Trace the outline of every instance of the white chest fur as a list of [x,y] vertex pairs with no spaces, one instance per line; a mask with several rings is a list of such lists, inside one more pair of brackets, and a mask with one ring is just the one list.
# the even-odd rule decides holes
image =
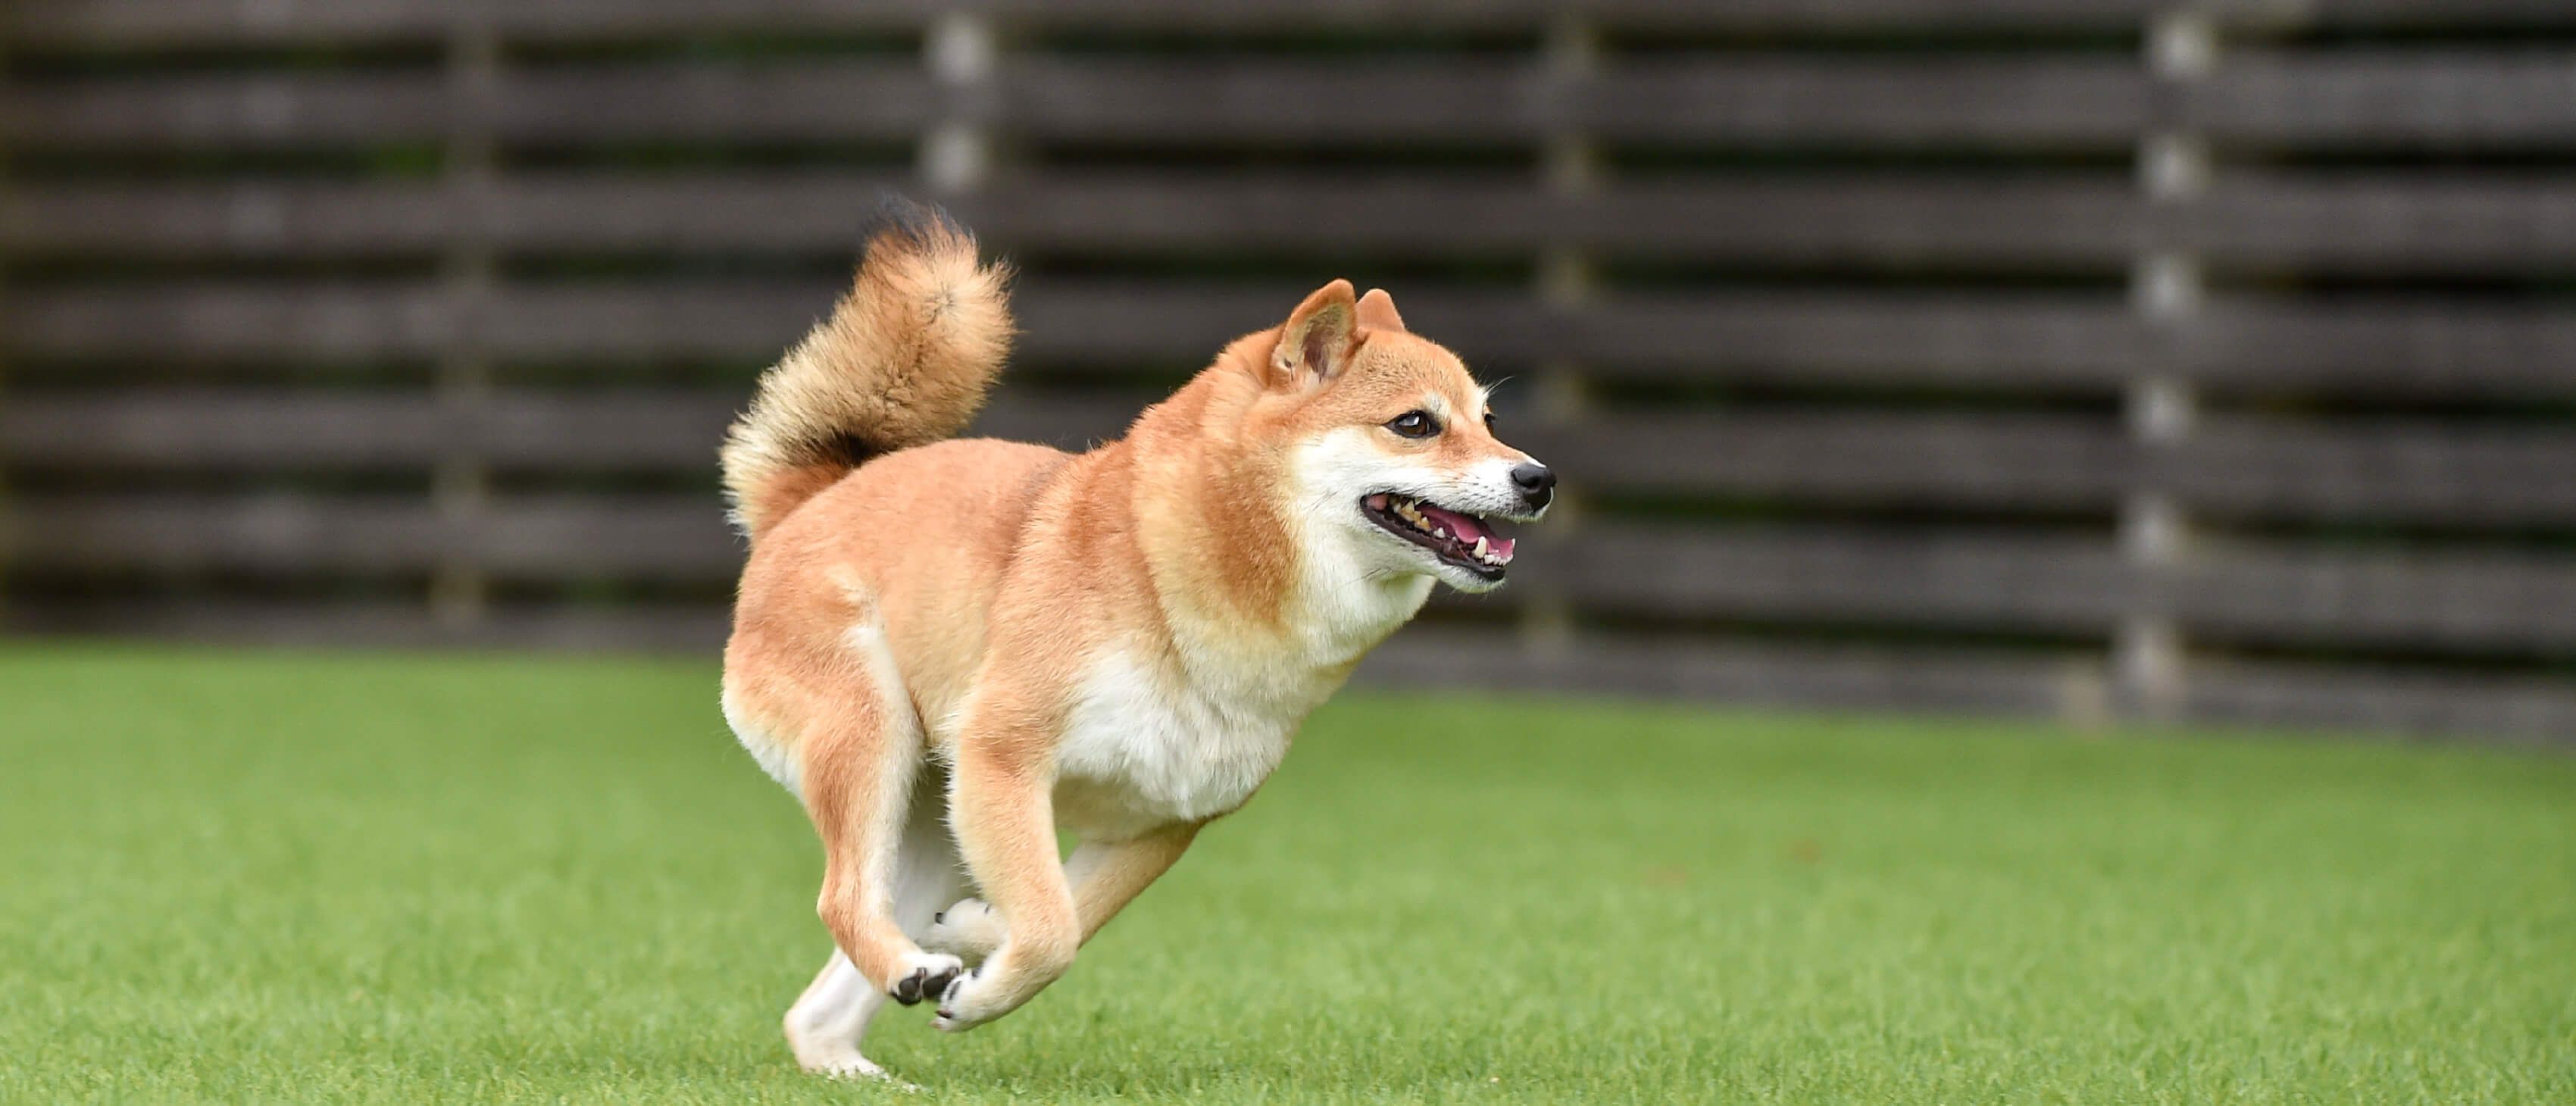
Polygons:
[[1175,822],[1196,822],[1230,812],[1243,804],[1283,759],[1295,727],[1339,680],[1316,677],[1212,689],[1182,676],[1174,666],[1144,663],[1127,656],[1110,656],[1097,664],[1078,692],[1058,754],[1058,819],[1075,831],[1116,837]]

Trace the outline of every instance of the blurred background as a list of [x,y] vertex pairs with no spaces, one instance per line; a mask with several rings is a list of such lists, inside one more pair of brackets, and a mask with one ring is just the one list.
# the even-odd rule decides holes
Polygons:
[[946,203],[1021,268],[1022,351],[982,429],[1080,447],[1335,275],[1390,288],[1414,329],[1451,345],[1500,390],[1503,435],[1561,470],[1569,493],[1498,595],[1444,599],[1370,663],[1368,679],[1810,706],[1971,710],[2109,722],[2215,721],[2536,739],[2576,734],[2576,4],[2563,0],[1427,0],[1015,0],[962,7],[898,0],[16,0],[0,13],[0,627],[8,633],[359,645],[715,650],[742,547],[721,523],[713,448],[756,374],[830,306],[882,186]]

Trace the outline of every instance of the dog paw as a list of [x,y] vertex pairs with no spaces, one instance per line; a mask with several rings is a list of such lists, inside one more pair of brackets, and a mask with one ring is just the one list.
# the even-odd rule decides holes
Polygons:
[[796,1050],[799,1066],[808,1073],[837,1081],[874,1082],[892,1089],[909,1093],[920,1091],[919,1087],[894,1077],[882,1067],[861,1055],[856,1048],[843,1041],[808,1051],[801,1043]]
[[851,1050],[832,1057],[801,1062],[801,1066],[809,1073],[835,1080],[860,1081],[884,1081],[908,1090],[914,1088],[895,1079],[881,1066]]
[[964,1032],[998,1016],[1004,1011],[986,1009],[986,1004],[978,1001],[984,988],[981,968],[959,975],[940,997],[933,1027],[944,1032]]
[[948,993],[964,971],[964,965],[957,956],[938,953],[915,952],[906,954],[898,963],[887,991],[894,1000],[906,1006],[914,1005],[926,998],[938,998]]
[[957,956],[970,965],[980,963],[1002,944],[1007,931],[999,912],[981,899],[963,899],[936,916],[920,942],[925,949]]

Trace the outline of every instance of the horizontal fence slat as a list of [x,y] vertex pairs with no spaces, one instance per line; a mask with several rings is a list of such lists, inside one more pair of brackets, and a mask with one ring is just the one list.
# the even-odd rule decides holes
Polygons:
[[513,288],[496,297],[482,323],[481,340],[494,354],[539,359],[703,358],[741,361],[747,369],[768,365],[830,312],[846,282],[843,281],[677,282],[644,287],[613,284],[571,284],[542,288]]
[[2465,649],[2544,649],[2564,652],[2576,646],[2576,560],[2493,553],[2358,553],[2326,547],[2222,550],[2193,559],[2174,569],[2170,586],[2174,613],[2188,633],[2221,635],[2240,641],[2383,646],[2433,651]]
[[2530,395],[2556,397],[2575,396],[2576,308],[2545,304],[2528,305],[2383,295],[2301,299],[2272,296],[2223,296],[2215,298],[2174,334],[2175,358],[2187,376],[2218,388],[2281,392],[2316,388],[2343,393],[2449,397]]
[[2303,53],[2290,51],[2232,50],[2205,78],[2180,85],[2184,115],[2194,126],[2223,143],[2303,146],[2345,144],[2453,149],[2560,147],[2576,141],[2576,51],[2494,50],[2472,52],[2434,47],[2402,51]]
[[[699,0],[344,0],[328,4],[245,5],[236,0],[50,0],[0,10],[0,36],[24,45],[57,49],[113,45],[192,46],[433,40],[450,26],[469,21],[529,39],[623,38],[712,33],[883,32],[919,28],[948,7],[935,0],[745,0],[715,6]],[[1209,4],[1180,0],[995,0],[977,7],[1013,24],[1034,27],[1176,31],[1541,29],[1552,18],[1582,14],[1619,27],[1737,31],[1883,32],[1893,30],[1999,28],[2087,31],[2129,29],[2155,9],[2154,0],[1741,0],[1719,5],[1683,0],[1430,0],[1393,6],[1381,0],[1319,0]],[[2468,0],[2474,7],[2507,0]]]
[[[1564,311],[1520,309],[1546,325],[1512,333],[1516,347],[1543,356],[1580,358],[1591,376],[1633,380],[1769,380],[1796,384],[1843,381],[1985,386],[2030,385],[2106,389],[2121,385],[2146,363],[2148,333],[2122,298],[2111,295],[1726,291],[1606,295]],[[1478,320],[1454,331],[1421,326],[1416,330],[1468,352],[1493,324]],[[1416,312],[1408,298],[1401,301],[1409,319]]]
[[2060,714],[2100,697],[2102,675],[2094,661],[2067,656],[2007,654],[1987,656],[1956,649],[1849,648],[1743,643],[1692,643],[1585,636],[1558,650],[1535,650],[1507,635],[1420,627],[1400,632],[1365,659],[1356,676],[1362,682],[1493,689],[1518,693],[1561,692],[1853,709],[1950,709],[2035,715]]
[[471,9],[429,0],[359,0],[350,3],[246,5],[225,0],[68,0],[59,3],[13,4],[0,9],[0,38],[20,48],[118,48],[380,41],[395,39],[434,39]]
[[1514,428],[1510,439],[1589,490],[1684,496],[1792,500],[1851,505],[1937,504],[2015,509],[2107,510],[2127,485],[2136,467],[2132,446],[2116,420],[2063,416],[1935,414],[1630,414],[1600,416],[1579,428]]
[[[2126,61],[1775,62],[1625,62],[1593,77],[1557,77],[1537,63],[1456,61],[1431,69],[1414,62],[1114,61],[1030,57],[1001,69],[988,112],[1016,133],[1051,141],[1178,141],[1531,140],[1576,125],[1613,140],[1897,144],[1959,143],[2123,147],[2146,121],[2146,76]],[[730,143],[908,138],[933,118],[938,93],[915,59],[898,55],[880,60],[505,67],[489,94],[467,103],[437,73],[190,75],[22,83],[0,125],[0,141],[36,148],[248,148],[433,141],[469,118],[503,142],[591,145],[649,140]]]
[[1613,141],[1703,141],[1887,144],[2022,142],[2096,147],[2128,144],[2146,118],[2147,80],[2127,59],[2084,61],[1997,59],[1925,62],[1619,61],[1592,76],[1561,76],[1535,63],[1455,61],[1431,69],[1414,62],[1078,61],[1039,58],[1016,62],[999,72],[997,120],[1015,132],[1058,141],[1188,141],[1429,139],[1445,141],[1531,139],[1574,125]]
[[63,48],[106,45],[176,47],[326,43],[434,42],[455,27],[475,26],[531,38],[568,37],[624,38],[712,32],[813,31],[870,32],[915,29],[937,14],[936,0],[752,0],[715,6],[689,0],[546,0],[534,3],[505,0],[340,0],[330,3],[241,4],[238,0],[64,0],[32,5],[13,5],[0,20],[0,33],[17,44]]
[[1579,608],[1661,616],[1742,617],[2031,628],[2105,633],[2133,603],[2133,579],[2109,539],[2026,537],[2005,538],[1824,527],[1710,529],[1612,523],[1589,524],[1563,540],[1537,533],[1522,574],[1539,577]]
[[[1466,353],[1488,332],[1509,334],[1511,348],[1580,359],[1594,377],[1639,380],[1768,380],[1804,384],[1850,381],[1989,387],[2113,387],[2149,372],[2172,373],[2222,392],[2322,391],[2349,395],[2566,397],[2576,390],[2576,308],[2392,295],[2311,298],[2216,293],[2183,327],[2156,327],[2117,296],[2076,294],[1729,291],[1607,294],[1564,312],[1504,302],[1460,314],[1456,346]],[[1423,333],[1448,342],[1451,332],[1422,326]]]
[[[1627,183],[1573,196],[1487,178],[1142,175],[1066,173],[957,200],[955,209],[1001,249],[1087,251],[1259,250],[1316,253],[1488,255],[1574,245],[1623,254],[1890,267],[1937,264],[2106,266],[2139,248],[2144,207],[2127,183],[2079,173],[1978,183],[1940,176],[1858,178],[1842,175],[1773,182],[1733,177]],[[36,252],[323,254],[428,249],[468,230],[506,251],[849,251],[883,188],[904,183],[886,174],[808,173],[642,177],[571,173],[506,176],[471,214],[427,184],[34,185],[14,188],[0,214],[0,247]],[[2489,179],[2346,180],[2280,177],[2221,183],[2203,200],[2165,213],[2179,240],[2221,264],[2311,267],[2332,271],[2462,273],[2576,267],[2576,187]]]
[[[1532,61],[1318,62],[1070,59],[1035,55],[1002,68],[989,111],[1014,131],[1052,140],[1182,140],[1527,139],[1572,125],[1611,140],[1896,144],[1955,143],[2104,147],[2128,143],[2148,122],[2148,77],[2129,59],[1978,57],[1909,62],[1748,59],[1618,60],[1592,76],[1557,76]],[[20,82],[0,123],[0,141],[38,147],[225,147],[433,141],[470,113],[501,140],[588,144],[649,139],[732,142],[906,138],[933,117],[937,92],[915,58],[899,54],[877,59],[507,66],[489,95],[468,107],[438,73],[194,74]],[[2181,87],[2188,123],[2224,143],[2424,146],[2444,149],[2562,145],[2576,138],[2576,53],[2432,51],[2397,53],[2232,52],[2207,78]]]
[[[445,292],[429,283],[186,281],[159,285],[131,285],[38,291],[17,288],[0,306],[0,344],[20,355],[64,358],[162,358],[177,361],[423,359],[469,336]],[[641,284],[514,286],[497,293],[470,332],[491,355],[533,359],[717,358],[742,361],[747,372],[773,360],[831,309],[840,281],[681,281]]]
[[289,392],[249,393],[173,390],[22,398],[0,408],[0,459],[13,466],[226,468],[237,466],[418,464],[465,445],[472,428],[464,419],[452,418],[426,392],[392,397]]
[[2562,680],[2456,674],[2398,667],[2301,665],[2280,663],[2214,662],[2200,666],[2185,689],[2183,711],[2195,720],[2240,724],[2281,725],[2522,741],[2563,745],[2576,731],[2576,688]]
[[85,573],[145,570],[162,573],[220,571],[291,574],[356,567],[382,573],[417,572],[438,561],[448,546],[462,544],[442,531],[442,518],[424,502],[334,503],[282,494],[255,501],[219,500],[176,501],[138,497],[66,502],[20,499],[11,505],[7,551],[13,567],[21,571],[73,570]]
[[[1609,297],[1572,310],[1549,304],[1531,292],[1397,284],[1393,289],[1414,329],[1477,362],[1524,364],[1551,357],[1578,357],[1604,376],[1646,380],[1765,379],[2117,386],[2137,367],[2145,334],[2119,300],[2072,296],[1742,293]],[[321,357],[368,350],[366,319],[403,320],[374,334],[372,348],[385,355],[426,354],[448,339],[450,318],[439,291],[428,286],[232,281],[148,284],[20,286],[0,306],[0,348],[48,357]],[[477,332],[483,349],[499,357],[716,357],[758,364],[773,358],[829,309],[841,286],[835,280],[648,279],[592,284],[508,283],[494,297]],[[1310,289],[1283,282],[1247,287],[1195,281],[1027,281],[1014,293],[1022,361],[1097,363],[1131,369],[1139,358],[1194,369],[1235,337],[1277,324]],[[2333,335],[2340,320],[2327,320],[2285,336],[2277,352],[2264,332],[2248,334],[2210,355],[2224,373],[2259,367]],[[2533,372],[2510,333],[2491,353],[2472,346],[2452,355],[2459,377],[2494,371],[2545,389],[2561,377]],[[2359,312],[2349,321],[2367,332],[2350,343],[2357,351],[2383,350],[2384,313]],[[2464,340],[2446,312],[2428,319],[2421,342],[2457,346]]]
[[1456,59],[1434,68],[1404,61],[1270,62],[1258,59],[1111,61],[1034,57],[998,69],[993,116],[1014,132],[1052,141],[1202,141],[1428,139],[1451,141],[1525,139],[1564,117],[1558,88],[1532,60],[1517,63]]
[[2557,0],[2451,0],[2431,5],[2418,0],[2328,0],[2318,3],[2283,3],[2278,0],[2216,0],[2205,8],[2221,21],[2251,30],[2272,31],[2314,28],[2387,31],[2501,29],[2559,27],[2576,27],[2576,12]]
[[[935,0],[751,0],[714,6],[698,0],[344,0],[328,4],[244,4],[236,0],[51,0],[0,9],[0,35],[25,46],[54,49],[143,45],[163,47],[433,40],[451,25],[471,20],[531,39],[622,38],[726,32],[887,32],[919,27],[947,7]],[[1682,0],[1435,0],[1397,5],[1378,0],[1319,0],[1214,4],[1177,0],[997,0],[978,6],[1013,24],[1035,27],[1193,31],[1538,29],[1552,17],[1585,16],[1618,28],[1767,33],[1876,33],[1935,30],[2082,32],[2129,31],[2169,5],[2160,0],[1737,0],[1721,4]],[[2225,23],[2263,30],[2311,26],[2378,29],[2478,26],[2576,27],[2576,15],[2556,0],[2453,0],[2434,6],[2415,0],[2352,0],[2292,5],[2273,0],[2222,0],[2204,7]]]
[[458,332],[449,298],[430,284],[350,281],[279,283],[204,281],[40,291],[15,286],[0,304],[0,341],[17,356],[84,358],[166,358],[181,362],[248,357],[317,360],[421,359],[437,354]]
[[2096,59],[1973,55],[1966,58],[1900,62],[1787,60],[1734,56],[1651,62],[1613,62],[1595,78],[1569,86],[1565,120],[1609,141],[1716,141],[1858,146],[2007,145],[2023,148],[2103,148],[2130,142],[2149,119],[2150,82],[2131,59],[2113,54]]
[[791,141],[910,140],[935,117],[940,95],[915,56],[894,55],[866,61],[748,65],[701,63],[505,69],[485,109],[491,132],[498,141],[582,145],[644,140],[743,143]]
[[[2133,243],[2139,203],[2124,181],[2083,174],[2027,181],[1973,183],[1949,178],[1633,183],[1575,196],[1485,177],[1163,175],[1080,173],[1041,178],[955,201],[953,209],[1000,249],[1100,252],[1265,251],[1383,256],[1427,251],[1490,257],[1552,246],[1585,246],[1646,257],[1678,255],[1902,267],[1940,263],[2108,267],[2122,264]],[[25,251],[216,252],[315,254],[428,249],[466,231],[504,251],[850,251],[888,176],[844,173],[637,177],[592,173],[503,177],[470,214],[425,185],[273,185],[20,188],[0,211],[0,247]]]
[[301,647],[339,647],[563,649],[670,652],[704,656],[721,647],[730,631],[730,610],[713,604],[652,607],[525,603],[496,604],[479,619],[468,623],[437,617],[426,606],[377,601],[334,603],[255,603],[236,600],[191,599],[165,602],[129,601],[80,604],[15,604],[0,613],[0,629],[14,634],[143,636],[214,643]]
[[2312,520],[2350,519],[2481,525],[2565,525],[2576,520],[2576,433],[2495,426],[2446,427],[2415,420],[2340,420],[2322,423],[2240,416],[2207,419],[2186,445],[2158,455],[2152,480],[2198,509],[2236,518]]
[[931,117],[935,91],[915,59],[900,57],[886,61],[752,66],[711,63],[505,68],[488,94],[466,101],[440,73],[156,75],[57,82],[21,81],[13,90],[12,111],[0,115],[0,142],[27,148],[172,149],[320,148],[437,141],[469,120],[503,143],[591,145],[652,140],[743,144],[780,141],[909,140]]
[[1889,504],[1911,503],[2076,509],[2098,506],[2133,488],[2162,488],[2189,505],[2238,518],[2300,520],[2360,519],[2486,525],[2564,525],[2576,516],[2576,436],[2561,432],[2447,429],[2416,421],[2351,420],[2319,426],[2265,419],[2213,418],[2184,445],[2140,447],[2113,423],[2073,416],[1793,414],[1626,415],[1600,418],[1577,433],[1535,429],[1514,439],[1590,485],[1630,491]]
[[230,150],[267,147],[376,146],[437,141],[444,136],[455,115],[448,83],[434,70],[410,72],[156,76],[115,80],[95,78],[71,82],[17,81],[10,87],[11,109],[0,113],[0,142],[19,148],[215,149]]
[[1941,261],[2044,265],[2100,265],[2126,258],[2140,208],[2128,182],[2089,174],[1995,181],[1829,177],[1775,182],[1720,179],[1618,183],[1594,192],[1564,195],[1529,185],[1356,176],[1341,179],[1151,176],[1063,175],[957,204],[960,213],[997,241],[1062,250],[1226,249],[1307,252],[1329,249],[1381,254],[1439,250],[1475,255],[1558,246],[1585,246],[1621,254],[1809,261],[1898,266]]
[[426,571],[451,559],[467,558],[489,573],[514,578],[609,577],[723,582],[740,563],[740,548],[712,497],[679,503],[601,496],[503,497],[469,516],[449,516],[425,501],[275,494],[259,496],[133,496],[99,500],[23,499],[11,507],[9,552],[13,565],[40,570],[147,570],[166,574],[214,571],[271,574],[382,574]]
[[[43,395],[0,406],[0,462],[18,465],[255,470],[269,468],[409,468],[464,454],[508,468],[714,470],[716,445],[749,392],[684,391],[556,392],[505,389],[470,407],[445,403],[425,392],[369,394],[178,390],[94,396]],[[969,433],[1044,441],[1079,449],[1087,440],[1116,436],[1141,408],[1145,399],[1009,388],[981,415]]]
[[1382,0],[1256,0],[1250,3],[1212,5],[1185,0],[1001,0],[990,10],[1015,21],[1059,27],[1120,26],[1159,30],[1260,30],[1338,28],[1537,28],[1552,18],[1585,17],[1619,28],[1761,32],[1841,32],[2019,27],[2028,30],[2086,30],[2127,27],[2152,8],[2153,0],[1828,0],[1729,0],[1724,4],[1693,0],[1433,0],[1416,4],[1390,4]]
[[[52,0],[0,10],[0,35],[25,46],[59,49],[108,45],[161,47],[432,40],[457,23],[471,21],[531,39],[622,38],[719,32],[886,32],[918,27],[946,8],[936,0],[755,0],[713,6],[698,0],[345,0],[329,4],[243,4],[235,0]],[[1621,28],[1783,33],[1832,33],[1992,29],[2063,32],[2128,31],[2168,6],[2160,0],[1737,0],[1722,4],[1677,0],[1435,0],[1393,6],[1381,0],[1319,0],[1217,4],[1175,0],[996,0],[978,7],[1014,24],[1039,27],[1189,31],[1538,29],[1552,17],[1584,16]],[[2287,5],[2275,0],[2224,0],[2204,6],[2222,22],[2261,30],[2314,26],[2390,29],[2474,26],[2576,27],[2576,15],[2556,0],[2453,0],[2434,6],[2415,0],[2335,0],[2331,3]]]
[[209,255],[424,254],[440,249],[472,221],[455,209],[455,196],[433,180],[411,182],[331,183],[245,183],[175,186],[95,182],[47,187],[18,187],[0,193],[0,249],[41,254]]
[[2576,270],[2576,184],[2555,180],[2518,180],[2503,175],[2419,174],[2332,177],[2279,174],[2216,182],[2208,194],[2172,213],[2176,240],[2202,252],[2212,264],[2303,269],[2352,274],[2561,274]]

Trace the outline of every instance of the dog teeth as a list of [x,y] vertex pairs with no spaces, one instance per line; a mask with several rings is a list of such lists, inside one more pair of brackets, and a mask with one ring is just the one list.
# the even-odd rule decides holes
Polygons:
[[[1463,543],[1462,536],[1453,534],[1449,527],[1426,517],[1421,511],[1422,499],[1391,493],[1375,493],[1365,499],[1366,505],[1373,510],[1385,511],[1404,521],[1418,531],[1441,541]],[[1471,546],[1444,553],[1453,557],[1461,556],[1485,565],[1498,567],[1510,564],[1513,558],[1506,544],[1480,533]]]

